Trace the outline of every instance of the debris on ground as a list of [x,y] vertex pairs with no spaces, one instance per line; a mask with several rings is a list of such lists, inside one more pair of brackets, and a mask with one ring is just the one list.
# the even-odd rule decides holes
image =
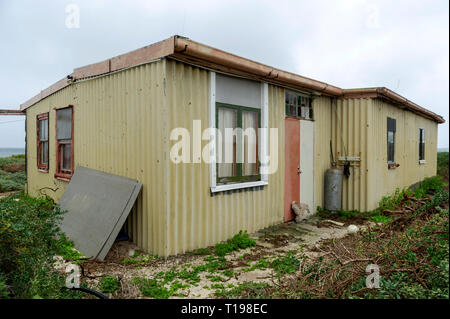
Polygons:
[[[390,199],[385,199],[377,211],[357,216],[355,212],[337,215],[313,216],[299,223],[289,222],[267,228],[250,235],[243,231],[225,242],[183,254],[164,258],[142,252],[130,242],[115,243],[103,262],[88,260],[81,263],[82,277],[86,285],[100,289],[105,288],[110,296],[116,298],[426,298],[445,298],[448,294],[448,277],[442,275],[448,267],[448,193],[442,188],[435,190],[427,190],[419,197],[408,191],[395,193]],[[379,267],[382,289],[370,290],[366,285],[367,269],[369,265]]]

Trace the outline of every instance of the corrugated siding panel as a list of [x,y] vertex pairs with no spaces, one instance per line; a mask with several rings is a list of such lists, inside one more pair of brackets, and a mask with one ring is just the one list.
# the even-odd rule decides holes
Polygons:
[[[402,189],[422,180],[427,177],[436,175],[437,165],[437,124],[433,121],[429,120],[408,111],[404,111],[388,103],[378,99],[372,101],[373,105],[372,110],[372,122],[369,139],[370,146],[370,173],[371,189],[368,193],[369,197],[369,208],[376,208],[381,197],[393,193],[397,187]],[[396,118],[395,151],[395,160],[400,166],[395,169],[387,169],[387,146],[386,142],[387,126],[387,117]],[[425,128],[425,156],[426,164],[420,165],[418,158],[418,146],[419,128]]]
[[[318,206],[323,207],[324,193],[324,178],[326,170],[331,167],[330,150],[330,146],[332,123],[332,117],[331,98],[325,97],[320,97],[313,100],[314,117],[315,125],[315,136],[314,140],[315,144],[315,205]],[[316,207],[313,208],[315,211]]]
[[[332,132],[333,150],[336,162],[340,156],[358,156],[361,162],[350,162],[356,164],[350,167],[350,174],[349,178],[344,177],[343,182],[343,187],[342,208],[345,210],[355,210],[368,211],[367,198],[367,135],[368,125],[367,111],[371,102],[370,99],[337,99],[332,107]],[[338,166],[343,169],[342,165]]]
[[[284,123],[285,113],[283,88],[269,85],[269,127],[278,129],[278,171],[269,176],[269,185],[262,188],[219,193],[211,197],[209,181],[209,163],[174,164],[169,159],[169,149],[174,142],[169,142],[170,130],[181,126],[192,132],[193,120],[201,120],[203,130],[209,126],[208,99],[209,78],[207,70],[170,60],[162,60],[91,80],[77,83],[55,93],[27,110],[27,126],[28,190],[31,195],[47,194],[58,201],[68,183],[53,178],[55,167],[55,109],[74,104],[74,165],[80,165],[136,179],[143,183],[143,189],[131,214],[127,225],[136,244],[147,251],[165,256],[183,252],[217,243],[234,235],[240,230],[254,231],[283,221],[284,197]],[[330,167],[329,141],[332,140],[335,156],[345,155],[344,145],[349,156],[360,156],[360,166],[352,167],[350,179],[344,179],[343,209],[373,210],[382,196],[436,174],[437,124],[378,100],[364,99],[332,100],[326,96],[314,99],[315,135],[315,181],[316,205],[323,206],[323,184],[325,171]],[[36,162],[36,114],[50,112],[50,173],[38,172]],[[386,157],[386,116],[397,118],[396,154],[400,167],[394,170],[387,170]],[[426,165],[418,165],[418,127],[426,128]]]
[[[48,97],[27,110],[27,122],[28,190],[30,194],[35,196],[40,194],[40,189],[58,201],[68,183],[54,179],[55,165],[55,108],[65,107],[70,104],[74,105],[74,158],[75,166],[80,165],[127,177],[136,179],[143,184],[143,189],[132,212],[128,221],[128,227],[136,244],[146,250],[163,255],[165,250],[166,224],[165,216],[166,206],[164,199],[166,146],[167,140],[164,135],[166,131],[164,110],[165,106],[164,83],[165,61],[158,61],[103,77],[74,84]],[[36,162],[36,114],[50,112],[50,173],[38,172]],[[54,193],[47,188],[58,188]]]
[[[283,221],[284,183],[284,90],[273,86],[269,86],[269,127],[278,127],[278,171],[269,177],[269,185],[257,190],[249,189],[231,192],[224,192],[211,196],[210,191],[210,169],[208,163],[175,164],[170,161],[168,173],[168,199],[167,248],[166,255],[171,255],[210,245],[229,238],[241,230],[252,232]],[[208,71],[174,61],[167,61],[167,89],[168,105],[172,106],[169,113],[169,129],[180,127],[186,128],[192,133],[193,120],[201,120],[203,130],[209,126],[208,103],[208,94],[209,80]],[[203,147],[208,143],[204,140]]]

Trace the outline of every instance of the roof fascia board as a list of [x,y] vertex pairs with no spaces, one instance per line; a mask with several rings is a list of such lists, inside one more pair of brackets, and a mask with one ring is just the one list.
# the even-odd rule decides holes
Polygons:
[[66,78],[60,80],[19,106],[20,110],[24,110],[48,96],[72,84],[74,81],[96,76],[104,75],[146,63],[165,57],[171,57],[186,63],[201,66],[226,73],[254,79],[294,89],[301,89],[323,94],[322,95],[343,98],[369,98],[382,97],[391,101],[399,107],[413,111],[418,114],[434,120],[439,123],[446,122],[442,117],[410,101],[389,89],[382,87],[359,89],[344,89],[292,73],[274,68],[188,39],[180,36],[174,36],[156,43],[112,58],[104,61],[77,68],[69,76],[73,81]]
[[227,52],[205,45],[196,42],[182,37],[175,37],[175,57],[180,58],[186,56],[198,62],[204,61],[212,65],[216,65],[228,68],[232,70],[238,70],[269,82],[273,81],[279,83],[296,87],[309,89],[333,96],[340,96],[342,93],[342,89],[331,85],[292,73],[280,70]]
[[391,90],[384,87],[378,87],[376,88],[350,89],[344,89],[343,92],[342,98],[381,98],[388,101],[402,109],[406,109],[412,111],[417,114],[440,123],[445,123],[443,117],[433,112],[428,110],[405,98]]

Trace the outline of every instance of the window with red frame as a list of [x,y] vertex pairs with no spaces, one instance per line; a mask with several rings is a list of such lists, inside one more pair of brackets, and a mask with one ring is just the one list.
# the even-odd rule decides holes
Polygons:
[[44,171],[48,171],[49,163],[49,143],[48,139],[49,129],[48,113],[44,113],[37,116],[37,160],[38,169]]
[[74,107],[70,106],[65,108],[60,109],[56,109],[56,170],[55,177],[63,179],[70,179],[73,174],[73,108]]

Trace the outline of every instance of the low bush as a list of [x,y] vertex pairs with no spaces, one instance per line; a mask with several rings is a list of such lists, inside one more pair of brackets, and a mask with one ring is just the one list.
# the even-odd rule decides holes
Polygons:
[[431,192],[433,193],[443,188],[444,188],[445,184],[441,177],[439,176],[435,176],[433,177],[427,178],[423,180],[420,184],[419,188],[416,189],[414,193],[415,197],[419,198],[423,197]]
[[439,152],[437,155],[437,171],[438,175],[443,177],[446,178],[446,179],[448,183],[449,171],[449,152]]
[[239,233],[234,236],[230,239],[228,239],[226,243],[220,243],[216,244],[215,249],[215,254],[218,256],[224,256],[229,253],[241,249],[243,249],[256,246],[256,244],[255,240],[251,239],[248,235],[246,231],[240,231]]
[[5,167],[9,165],[14,164],[24,165],[25,163],[25,156],[24,154],[20,154],[18,155],[14,155],[7,157],[0,157],[0,170],[4,170]]
[[24,189],[24,185],[26,182],[26,176],[24,172],[21,172],[11,173],[0,170],[0,192],[5,192],[18,190],[22,190]]
[[101,278],[99,286],[101,291],[104,293],[113,293],[119,289],[119,280],[114,276],[106,276],[102,278]]
[[53,257],[60,251],[57,238],[61,235],[58,224],[62,217],[63,211],[49,198],[33,198],[23,194],[18,194],[0,199],[0,295],[12,298],[59,298],[80,296],[78,292],[63,289],[66,280],[54,270],[53,265],[54,261]]
[[296,258],[294,254],[289,253],[285,256],[276,258],[273,262],[272,260],[271,266],[275,271],[276,273],[281,275],[283,274],[292,273],[298,270],[300,265],[300,259]]

